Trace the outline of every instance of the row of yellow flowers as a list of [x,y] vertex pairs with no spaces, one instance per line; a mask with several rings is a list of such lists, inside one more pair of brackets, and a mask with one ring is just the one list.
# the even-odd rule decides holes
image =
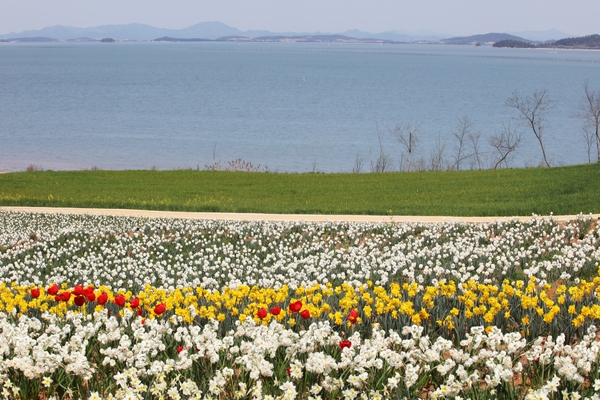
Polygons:
[[[186,323],[193,323],[198,320],[241,321],[252,318],[258,323],[268,324],[272,319],[294,326],[301,320],[317,320],[328,319],[338,326],[378,322],[392,324],[396,321],[445,329],[450,331],[476,325],[497,326],[510,330],[519,329],[535,324],[540,333],[553,333],[568,326],[576,329],[588,322],[600,319],[600,272],[591,282],[585,280],[569,285],[556,283],[540,285],[533,277],[527,282],[518,280],[513,282],[506,280],[499,286],[471,281],[457,285],[454,281],[440,282],[434,286],[419,287],[417,283],[393,283],[386,287],[376,286],[369,281],[358,289],[346,283],[339,286],[321,285],[293,290],[286,286],[276,289],[253,286],[226,287],[221,290],[205,290],[200,287],[165,290],[147,285],[143,291],[135,294],[130,291],[114,291],[105,286],[70,287],[66,284],[39,287],[0,283],[0,310],[17,316],[31,312],[48,312],[63,317],[68,310],[85,313],[108,309],[123,316],[123,309],[130,309],[145,318],[168,317],[177,318]],[[351,312],[357,317],[348,319]]]

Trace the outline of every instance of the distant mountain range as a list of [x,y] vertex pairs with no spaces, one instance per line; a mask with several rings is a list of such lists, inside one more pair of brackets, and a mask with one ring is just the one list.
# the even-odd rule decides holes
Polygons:
[[[339,35],[357,39],[376,39],[401,42],[438,42],[443,39],[447,40],[458,39],[454,38],[447,39],[452,35],[440,34],[429,30],[409,31],[389,31],[378,33],[372,33],[355,30],[350,30],[334,34],[326,32],[272,32],[264,30],[253,30],[243,31],[220,22],[213,21],[211,22],[202,22],[183,29],[172,29],[158,28],[143,24],[109,25],[87,28],[68,27],[59,25],[38,30],[30,30],[17,33],[13,32],[0,35],[0,39],[18,39],[23,42],[29,38],[41,38],[74,41],[92,41],[110,37],[119,40],[152,40],[163,37],[174,38],[193,38],[214,40],[226,37],[245,37],[252,38],[276,36],[282,37]],[[540,32],[523,32],[520,38],[514,40],[538,41],[555,40],[569,37],[569,35],[556,30]]]

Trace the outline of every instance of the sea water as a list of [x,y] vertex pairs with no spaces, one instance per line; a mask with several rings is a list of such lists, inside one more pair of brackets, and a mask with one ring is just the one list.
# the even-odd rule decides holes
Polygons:
[[488,163],[495,157],[487,140],[510,123],[512,129],[521,132],[524,138],[509,166],[538,166],[543,158],[538,143],[530,130],[513,120],[518,113],[504,104],[516,89],[524,96],[545,88],[553,105],[546,115],[543,139],[549,159],[554,166],[588,162],[587,148],[581,134],[583,122],[573,117],[583,96],[583,84],[587,79],[592,89],[600,90],[600,51],[529,49],[503,49],[467,46],[396,44],[259,43],[47,43],[28,44],[0,43],[0,170],[10,171],[23,170],[32,164],[47,169],[156,169],[199,168],[240,158],[275,172],[351,171],[356,158],[362,159],[365,172],[383,151],[398,169],[403,147],[389,131],[397,125],[418,125],[418,142],[413,158],[427,159],[440,147],[447,163],[456,155],[455,133],[459,117],[467,116],[473,123],[472,132],[481,132],[481,151],[487,153]]

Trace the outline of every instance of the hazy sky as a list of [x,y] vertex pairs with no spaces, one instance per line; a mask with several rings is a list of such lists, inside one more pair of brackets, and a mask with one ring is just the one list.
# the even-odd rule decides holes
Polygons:
[[317,31],[337,33],[350,29],[356,29],[376,33],[391,30],[412,30],[429,29],[442,34],[463,35],[492,32],[496,32],[557,29],[569,34],[579,36],[600,32],[600,0],[419,0],[143,0],[13,0],[3,2],[0,18],[0,34],[59,25],[87,27],[109,24],[143,23],[158,27],[180,29],[204,21],[220,21],[242,30],[259,29],[274,31]]

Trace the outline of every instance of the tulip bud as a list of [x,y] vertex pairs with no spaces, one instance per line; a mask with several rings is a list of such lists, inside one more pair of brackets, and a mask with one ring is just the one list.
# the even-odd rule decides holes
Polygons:
[[305,320],[310,318],[310,314],[309,310],[306,310],[306,309],[300,313],[300,315],[304,320],[305,318]]
[[130,306],[133,308],[137,308],[139,306],[140,302],[139,298],[136,297],[131,300],[130,301]]
[[38,298],[40,295],[40,289],[36,287],[36,288],[31,289],[31,297],[34,298]]
[[166,311],[166,305],[163,303],[159,303],[161,304],[156,305],[154,309],[154,313],[158,315],[160,315]]
[[352,309],[350,312],[348,317],[347,318],[348,321],[353,324],[356,323],[359,315],[357,310],[356,309]]
[[295,313],[300,311],[302,307],[302,302],[300,301],[295,301],[297,302],[290,303],[289,308],[290,312]]
[[107,302],[108,298],[108,296],[106,292],[104,292],[98,296],[97,300],[99,305],[103,305]]
[[270,311],[271,314],[276,316],[280,314],[281,310],[281,307],[277,306],[275,306],[271,308]]
[[47,289],[47,293],[52,296],[56,295],[58,293],[59,289],[58,285],[57,284],[53,284]]
[[262,308],[257,311],[257,315],[260,319],[264,319],[267,315],[268,313],[266,309],[264,308]]
[[65,291],[60,294],[60,297],[62,301],[68,301],[70,299],[71,293],[72,292]]
[[114,298],[114,303],[120,307],[121,307],[125,304],[126,300],[124,295],[119,295]]
[[74,301],[75,304],[80,307],[84,305],[85,303],[85,297],[83,296],[75,296]]

